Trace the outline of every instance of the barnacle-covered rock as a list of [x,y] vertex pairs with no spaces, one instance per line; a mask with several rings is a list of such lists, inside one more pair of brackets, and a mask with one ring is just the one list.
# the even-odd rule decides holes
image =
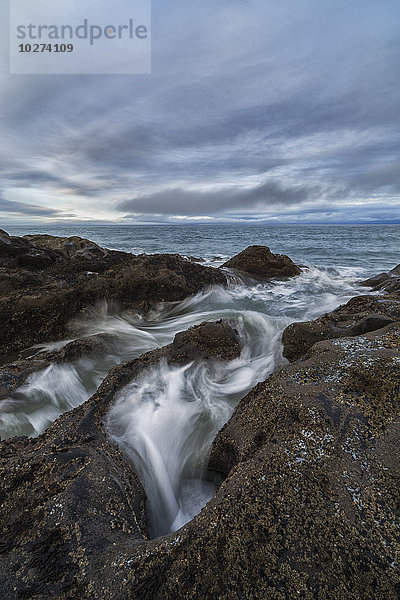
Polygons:
[[[162,360],[183,364],[196,360],[233,358],[241,352],[237,334],[229,324],[220,321],[214,324],[204,323],[190,329],[186,336],[179,333],[177,343],[147,353],[136,359],[114,367],[91,399],[76,409],[63,415],[37,439],[13,438],[0,444],[0,476],[2,483],[0,491],[0,524],[2,532],[0,543],[0,597],[5,600],[21,598],[106,598],[135,597],[121,571],[129,567],[129,557],[132,552],[146,553],[150,546],[145,508],[145,494],[130,461],[108,438],[104,421],[111,404],[122,387]],[[82,352],[97,352],[101,338],[94,336],[66,345],[59,358],[74,358]],[[18,361],[4,369],[10,377],[5,383],[12,387],[20,375],[32,368],[46,366],[46,360]],[[41,356],[54,359],[58,351]]]
[[307,353],[314,343],[327,339],[333,339],[350,336],[355,336],[379,329],[400,320],[400,298],[395,295],[387,295],[385,296],[358,296],[351,299],[345,304],[313,321],[293,323],[285,329],[282,336],[283,354],[290,361],[296,360]]

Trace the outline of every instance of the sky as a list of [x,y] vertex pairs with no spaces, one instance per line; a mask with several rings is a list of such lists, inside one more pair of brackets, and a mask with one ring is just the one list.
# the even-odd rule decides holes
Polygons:
[[[8,75],[7,32],[3,31],[1,42],[0,102],[0,224],[81,222],[106,223],[400,223],[400,1],[392,0],[152,0],[152,74],[146,75]],[[9,22],[3,5],[2,24]]]

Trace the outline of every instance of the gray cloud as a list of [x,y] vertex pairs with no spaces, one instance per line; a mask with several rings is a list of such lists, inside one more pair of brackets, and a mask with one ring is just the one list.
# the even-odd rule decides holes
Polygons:
[[97,195],[99,188],[106,189],[110,186],[104,181],[99,185],[90,185],[86,183],[77,183],[67,178],[46,171],[36,170],[28,170],[21,168],[20,170],[10,171],[3,171],[2,176],[3,182],[7,181],[16,187],[20,187],[28,189],[36,187],[40,189],[44,188],[62,191],[66,190],[71,193],[86,197],[93,197]]
[[0,211],[4,211],[6,213],[12,213],[29,216],[57,217],[65,216],[66,217],[74,217],[74,214],[63,213],[63,212],[55,209],[38,206],[36,205],[7,200],[0,198]]
[[182,215],[203,215],[216,214],[236,210],[270,208],[276,206],[282,206],[300,204],[315,197],[320,190],[315,187],[302,186],[286,188],[273,180],[247,189],[239,189],[235,187],[229,187],[207,191],[191,191],[179,188],[164,190],[122,202],[116,206],[120,211],[131,211],[135,213],[140,213]]
[[396,195],[400,195],[400,159],[397,158],[392,160],[388,160],[368,165],[366,169],[358,174],[355,178],[354,184],[357,188],[362,189],[371,193],[378,192],[385,190]]

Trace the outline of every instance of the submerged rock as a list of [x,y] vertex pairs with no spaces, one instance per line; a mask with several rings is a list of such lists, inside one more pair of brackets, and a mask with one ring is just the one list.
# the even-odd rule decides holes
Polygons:
[[270,279],[275,278],[280,279],[295,276],[301,274],[301,268],[294,263],[287,255],[273,254],[268,247],[255,245],[247,248],[223,264],[222,267],[234,269],[247,274],[256,279]]
[[86,308],[104,299],[119,303],[122,308],[146,312],[157,303],[180,301],[189,295],[197,293],[206,286],[226,283],[226,277],[220,270],[193,263],[178,255],[145,255],[135,256],[127,253],[102,249],[94,243],[79,237],[63,238],[44,235],[33,235],[22,238],[9,236],[6,232],[0,231],[0,327],[3,334],[0,341],[0,354],[8,354],[36,343],[66,338],[69,322]]

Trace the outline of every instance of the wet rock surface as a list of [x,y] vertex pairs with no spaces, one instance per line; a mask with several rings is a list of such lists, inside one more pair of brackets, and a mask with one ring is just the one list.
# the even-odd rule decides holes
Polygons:
[[178,333],[175,337],[172,345],[169,362],[174,363],[186,363],[192,360],[196,360],[213,358],[223,360],[232,360],[240,356],[241,345],[239,336],[236,330],[232,328],[229,324],[221,320],[214,323],[203,323],[199,326],[195,326],[184,332]]
[[24,359],[20,359],[4,364],[0,366],[0,401],[5,399],[15,392],[27,379],[29,375],[47,368],[54,363],[66,363],[78,360],[84,357],[89,357],[95,355],[100,355],[102,352],[110,350],[111,335],[106,334],[99,334],[81,338],[70,342],[58,350],[34,353],[31,357]]
[[44,359],[39,359],[35,360],[19,360],[0,366],[0,401],[5,399],[13,393],[16,389],[22,385],[29,375],[49,366],[49,361]]
[[3,333],[0,342],[0,354],[8,354],[36,343],[60,339],[67,336],[67,326],[71,319],[79,315],[84,308],[104,299],[118,303],[122,308],[145,312],[157,303],[179,301],[209,285],[226,283],[226,276],[220,270],[193,263],[178,255],[142,255],[136,256],[122,252],[106,250],[89,241],[79,237],[61,238],[45,235],[33,235],[15,238],[0,230],[0,327]]
[[[93,397],[80,407],[62,416],[38,439],[14,438],[0,444],[0,475],[2,482],[0,493],[1,512],[0,519],[3,536],[0,542],[0,594],[5,600],[17,598],[111,598],[132,597],[127,585],[119,577],[121,567],[121,551],[125,557],[140,546],[143,550],[148,535],[144,492],[128,459],[108,439],[103,422],[116,393],[124,386],[162,359],[181,364],[197,359],[213,358],[220,360],[224,344],[226,354],[230,344],[232,356],[239,353],[237,334],[228,323],[220,321],[214,324],[205,323],[189,329],[184,346],[179,342],[148,353],[135,360],[114,367]],[[97,349],[97,336],[69,344],[63,349]],[[40,363],[36,360],[25,362]]]
[[398,291],[400,290],[400,265],[398,265],[388,272],[381,273],[368,279],[361,282],[360,283],[361,286],[370,287],[375,290]]
[[23,238],[28,240],[37,247],[41,248],[45,251],[54,251],[66,259],[76,258],[80,257],[89,259],[102,258],[108,255],[110,251],[102,248],[93,242],[77,236],[65,237],[52,236],[47,234],[39,234],[37,235],[27,235]]
[[112,335],[104,333],[81,338],[70,342],[58,350],[56,350],[45,352],[41,352],[34,358],[37,360],[45,360],[50,363],[57,362],[65,362],[74,361],[86,356],[99,355],[110,350],[110,346],[112,343]]
[[395,293],[382,296],[373,296],[369,295],[356,297],[332,312],[326,314],[314,321],[294,323],[288,326],[283,332],[282,341],[284,347],[283,354],[290,361],[296,360],[307,353],[314,344],[325,339],[333,339],[350,336],[354,336],[373,331],[400,320],[400,295]]
[[38,440],[14,439],[2,445],[2,521],[3,531],[0,588],[3,598],[125,598],[154,600],[184,598],[316,598],[321,600],[375,598],[398,599],[400,580],[399,464],[398,457],[400,426],[400,327],[398,323],[360,337],[326,341],[315,345],[308,358],[279,371],[260,383],[244,398],[213,444],[209,465],[227,477],[203,511],[179,531],[151,541],[147,540],[142,489],[126,459],[107,439],[101,424],[116,391],[162,358],[169,358],[172,345],[114,368],[90,401],[60,419]]
[[[225,576],[231,587],[231,595],[222,593],[221,598],[233,597],[238,588],[245,598],[312,598],[325,599],[398,598],[400,589],[399,545],[400,539],[399,437],[400,433],[400,323],[363,336],[322,342],[315,345],[306,359],[277,372],[253,389],[240,403],[231,419],[215,439],[209,465],[229,474],[209,509],[209,535],[206,546],[210,553],[211,530],[216,537],[214,549],[220,542],[229,565]],[[239,566],[235,572],[229,561]]]
[[288,256],[279,254],[273,254],[268,247],[255,245],[247,248],[226,262],[221,266],[233,269],[250,276],[253,278],[262,280],[275,278],[280,279],[290,277],[301,274],[301,268],[294,263]]
[[2,598],[90,598],[93,585],[84,581],[103,579],[104,555],[111,559],[128,534],[133,541],[145,539],[144,493],[140,484],[125,457],[108,443],[99,423],[93,420],[88,406],[65,414],[42,436],[34,440],[15,438],[0,445],[0,467],[2,486],[0,491],[2,538],[0,542],[0,589]]

